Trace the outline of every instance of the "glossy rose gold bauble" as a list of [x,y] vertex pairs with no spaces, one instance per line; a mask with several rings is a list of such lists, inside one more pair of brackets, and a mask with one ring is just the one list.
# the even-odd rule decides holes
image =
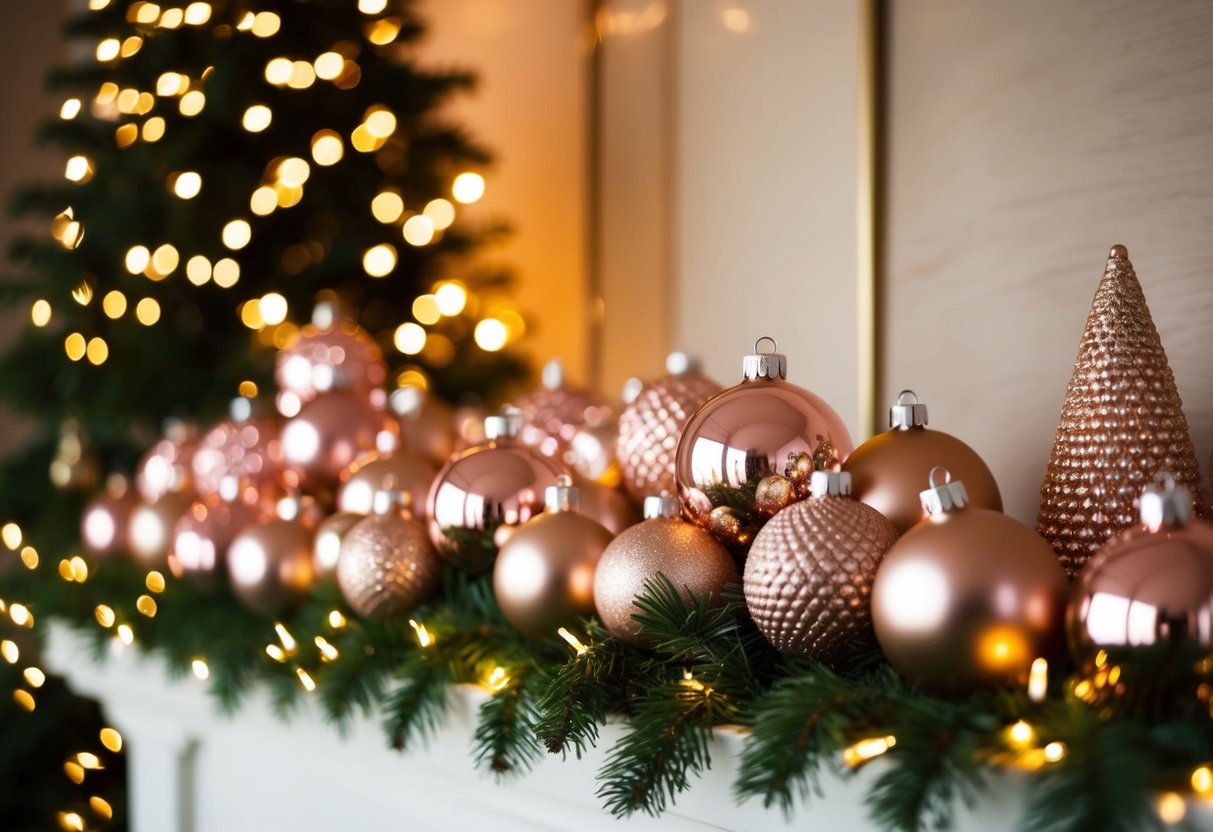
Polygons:
[[388,412],[371,405],[363,395],[348,391],[338,391],[324,394],[305,405],[299,414],[285,423],[281,436],[283,457],[288,467],[299,478],[299,484],[311,488],[334,486],[341,472],[366,454],[376,450],[389,451],[397,446],[400,427]]
[[1191,492],[1173,482],[1149,488],[1142,494],[1140,524],[1116,536],[1098,551],[1079,576],[1067,613],[1067,628],[1071,650],[1083,670],[1093,671],[1096,654],[1103,649],[1115,661],[1125,652],[1164,643],[1176,645],[1195,643],[1207,649],[1213,645],[1213,526],[1192,517],[1193,507]]
[[429,596],[441,582],[442,562],[430,543],[424,524],[400,504],[407,501],[407,495],[385,490],[376,493],[376,513],[359,521],[345,536],[338,561],[336,577],[343,596],[355,612],[364,617],[386,617],[407,614]]
[[247,526],[261,519],[261,513],[253,506],[237,501],[228,501],[216,495],[194,502],[176,523],[173,534],[173,541],[168,560],[170,571],[177,577],[190,579],[204,586],[212,586],[216,573],[222,574],[226,566],[226,554],[233,538]]
[[564,455],[564,460],[583,482],[592,482],[613,488],[620,485],[622,478],[616,454],[616,440],[619,427],[612,421],[607,421],[597,425],[585,425],[578,428],[574,434]]
[[275,377],[279,388],[278,407],[283,416],[295,416],[302,405],[322,394],[336,390],[347,389],[366,397],[372,390],[382,387],[386,379],[386,368],[381,349],[366,332],[350,320],[334,320],[335,312],[329,304],[318,304],[312,324],[303,327],[295,343],[278,353]]
[[598,424],[610,419],[610,407],[593,393],[567,384],[564,375],[563,366],[559,360],[550,360],[543,369],[541,387],[516,398],[512,405],[521,413],[521,423],[518,438],[522,444],[538,449],[545,456],[560,458],[567,449],[578,428],[586,424]]
[[366,515],[372,512],[374,493],[383,488],[389,477],[392,481],[392,490],[407,492],[411,497],[410,505],[419,507],[415,514],[422,518],[429,491],[438,471],[425,457],[403,450],[396,450],[389,454],[375,452],[362,457],[342,473],[337,499],[337,511]]
[[[1114,534],[1137,523],[1132,502],[1159,470],[1169,471],[1198,498],[1201,494],[1199,468],[1172,372],[1125,246],[1113,246],[1093,302],[1063,406],[1041,494],[1037,531],[1049,542],[1072,579],[1091,556]],[[1197,502],[1196,515],[1206,517],[1203,501]]]
[[[447,404],[427,391],[412,387],[403,387],[396,390],[390,397],[391,408],[399,418],[403,446],[427,459],[436,465],[444,464],[456,450],[458,435],[456,428],[455,411]],[[413,505],[420,507],[424,504],[419,502]]]
[[1047,544],[1029,528],[1000,513],[967,506],[963,485],[955,481],[936,487],[933,470],[930,489],[922,493],[928,516],[893,544],[878,570],[871,596],[872,618],[878,640],[892,667],[915,683],[936,692],[964,692],[979,686],[1020,686],[1026,684],[1032,663],[1038,657],[1051,658],[1061,645],[1064,611],[1068,590],[1066,578]]
[[286,613],[305,598],[314,580],[313,555],[313,529],[301,515],[291,516],[290,501],[285,499],[280,505],[286,507],[280,516],[245,527],[232,541],[227,554],[227,569],[233,591],[247,608],[262,615],[275,617]]
[[191,488],[192,460],[197,444],[197,432],[194,426],[179,420],[167,420],[164,437],[155,443],[140,461],[135,478],[137,489],[145,502],[151,503],[170,493],[179,493]]
[[647,646],[647,640],[638,635],[640,626],[631,616],[639,611],[633,600],[643,591],[645,582],[654,579],[659,572],[668,577],[678,591],[688,600],[710,593],[717,600],[726,584],[740,582],[739,574],[730,552],[702,528],[681,520],[676,497],[648,497],[645,504],[645,520],[618,535],[605,549],[595,571],[593,596],[598,617],[611,634],[636,646]]
[[341,548],[346,535],[352,527],[365,518],[364,513],[338,512],[325,519],[318,525],[313,544],[313,564],[317,579],[334,576],[339,559]]
[[748,503],[741,525],[750,527],[721,540],[734,546],[760,528],[766,518],[753,504],[753,490],[765,476],[782,473],[790,453],[805,452],[811,454],[824,443],[833,447],[834,466],[851,453],[851,440],[841,420],[829,405],[811,392],[786,381],[786,359],[782,354],[757,352],[744,358],[744,381],[708,400],[689,420],[681,436],[676,453],[676,478],[684,513],[692,521],[709,527],[714,509]]
[[128,529],[132,512],[142,504],[138,495],[125,478],[119,475],[114,475],[109,478],[105,492],[94,498],[86,507],[81,518],[81,540],[86,552],[94,557],[105,558],[117,552],[127,551],[128,545]]
[[723,389],[718,383],[699,374],[683,354],[676,353],[667,358],[667,375],[645,384],[620,415],[616,450],[625,486],[633,499],[639,500],[650,494],[675,491],[675,454],[679,438],[686,423],[701,405]]
[[435,478],[426,501],[429,535],[438,552],[460,568],[475,573],[488,569],[498,551],[494,536],[502,526],[520,526],[542,511],[545,489],[556,484],[557,478],[564,472],[557,463],[516,442],[517,420],[513,415],[485,418],[487,442],[463,452],[447,463]]
[[502,547],[494,565],[493,580],[494,592],[504,615],[517,630],[532,638],[555,637],[559,628],[576,626],[578,619],[594,614],[593,588],[595,567],[613,535],[601,525],[576,511],[577,489],[569,484],[572,480],[564,475],[560,485],[547,488],[545,512],[514,531]]
[[886,516],[902,534],[922,519],[923,510],[919,494],[931,468],[937,465],[947,468],[957,480],[964,482],[970,506],[997,511],[1002,511],[1002,501],[998,486],[988,467],[973,449],[960,440],[946,433],[927,429],[927,407],[918,401],[912,390],[901,393],[890,410],[890,430],[873,437],[856,449],[846,460],[843,469],[851,474],[854,496]]
[[829,665],[844,662],[859,650],[875,643],[870,611],[871,587],[881,560],[899,536],[892,525],[882,514],[850,497],[850,476],[845,473],[817,471],[812,474],[811,496],[777,513],[756,536],[745,561],[745,597],[752,619],[769,642],[781,652],[810,656]]
[[201,439],[193,456],[192,469],[195,490],[202,497],[217,496],[224,478],[235,476],[241,483],[258,490],[267,489],[272,495],[276,492],[283,464],[279,425],[275,419],[253,416],[252,404],[248,399],[240,398],[232,404],[232,417],[216,424]]
[[601,524],[613,534],[617,534],[641,521],[642,515],[640,508],[627,497],[621,490],[578,478],[575,481],[579,491],[579,512]]
[[131,512],[127,532],[128,547],[135,560],[145,568],[158,569],[166,567],[168,555],[172,545],[174,532],[177,523],[191,505],[191,497],[181,493],[167,493],[154,503],[142,503]]

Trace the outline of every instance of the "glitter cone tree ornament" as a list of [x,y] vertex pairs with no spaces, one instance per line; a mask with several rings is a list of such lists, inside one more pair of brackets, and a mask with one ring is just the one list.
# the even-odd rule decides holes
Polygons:
[[810,497],[781,510],[759,531],[746,558],[744,588],[748,610],[761,633],[781,652],[805,655],[830,664],[844,662],[858,650],[874,643],[869,601],[877,567],[899,535],[890,521],[874,509],[852,498],[850,473],[814,471],[811,478]]
[[757,351],[764,338],[755,344],[755,352],[743,359],[743,381],[708,400],[692,415],[681,435],[675,455],[676,484],[685,515],[731,547],[743,551],[772,513],[785,505],[790,492],[785,485],[789,456],[807,452],[818,468],[836,468],[852,450],[851,438],[837,413],[820,397],[786,380],[787,364],[785,355]]
[[1118,244],[1112,248],[1088,318],[1071,380],[1068,387],[1042,490],[1036,530],[1050,543],[1071,579],[1077,575],[1088,560],[1111,536],[1135,523],[1134,501],[1159,470],[1166,470],[1198,497],[1197,514],[1204,516],[1199,469],[1176,384],[1141,287],[1124,246]]
[[512,405],[520,411],[521,421],[518,438],[522,444],[536,448],[545,456],[561,458],[568,449],[579,427],[583,425],[594,425],[609,421],[611,414],[610,408],[601,398],[586,390],[571,385],[566,381],[563,364],[554,358],[543,367],[541,387],[516,398]]
[[964,483],[971,505],[1000,512],[1003,507],[998,486],[987,465],[971,447],[950,434],[927,428],[928,420],[927,408],[911,390],[903,390],[890,410],[890,429],[873,437],[858,447],[847,459],[843,467],[852,477],[854,497],[880,512],[892,522],[901,535],[922,519],[923,513],[919,492],[931,468],[937,465],[945,467]]
[[679,438],[686,423],[700,406],[723,389],[718,383],[700,374],[696,365],[681,353],[673,353],[667,359],[667,374],[643,385],[620,415],[616,450],[625,486],[633,499],[640,500],[649,495],[667,491],[675,494],[675,456]]

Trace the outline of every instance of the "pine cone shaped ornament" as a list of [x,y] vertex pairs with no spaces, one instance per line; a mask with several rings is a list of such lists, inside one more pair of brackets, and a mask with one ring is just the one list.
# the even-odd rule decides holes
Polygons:
[[[1071,580],[1110,537],[1136,523],[1135,500],[1161,469],[1172,472],[1177,483],[1200,495],[1199,469],[1175,381],[1141,287],[1124,246],[1116,244],[1111,250],[1104,275],[1096,292],[1066,396],[1041,493],[1037,530],[1051,545]],[[1198,498],[1202,517],[1207,509]]]
[[624,485],[634,500],[642,500],[648,495],[675,491],[675,455],[679,438],[685,425],[700,406],[723,389],[718,383],[700,374],[696,366],[681,353],[673,353],[667,359],[667,374],[644,385],[620,415],[616,448]]
[[745,563],[744,593],[751,616],[762,633],[780,652],[807,655],[832,665],[845,660],[859,647],[875,644],[869,600],[877,569],[884,555],[899,535],[891,522],[874,509],[850,497],[850,473],[814,471],[811,478],[811,498],[793,504],[778,513],[758,532]]

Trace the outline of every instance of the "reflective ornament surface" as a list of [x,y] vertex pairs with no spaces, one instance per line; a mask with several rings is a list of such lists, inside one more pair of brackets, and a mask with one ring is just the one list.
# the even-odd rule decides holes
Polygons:
[[390,478],[392,490],[407,492],[410,496],[410,507],[416,516],[423,518],[428,494],[437,474],[437,469],[424,457],[406,450],[398,449],[387,454],[374,452],[361,457],[341,474],[337,500],[337,511],[366,515],[372,512],[374,493],[386,486]]
[[912,390],[903,391],[890,410],[890,430],[876,435],[854,450],[842,467],[852,475],[852,495],[889,518],[900,533],[906,532],[925,516],[918,494],[932,467],[941,466],[948,469],[956,479],[964,482],[970,505],[999,512],[1003,508],[999,488],[987,465],[971,447],[950,434],[926,428],[928,413],[925,404],[919,403]]
[[[424,457],[435,465],[443,465],[456,450],[458,439],[455,411],[450,405],[426,391],[413,387],[401,387],[390,396],[390,403],[399,420],[403,446],[411,451]],[[418,509],[423,503],[415,503]]]
[[110,477],[105,490],[88,503],[81,517],[81,540],[86,552],[94,557],[105,558],[118,552],[126,551],[128,547],[128,531],[131,513],[141,505],[139,496],[124,477],[116,475]]
[[342,545],[346,535],[351,528],[367,516],[362,513],[343,512],[339,511],[325,519],[318,526],[314,540],[314,569],[317,578],[333,577],[338,563]]
[[353,610],[363,617],[387,617],[407,614],[429,596],[441,582],[442,562],[430,543],[424,524],[413,518],[407,510],[392,502],[393,493],[382,491],[376,494],[381,502],[376,513],[362,519],[347,532],[341,546],[336,575],[342,594]]
[[324,394],[305,405],[297,416],[286,421],[281,434],[283,459],[300,487],[312,489],[336,486],[339,475],[357,460],[372,451],[391,451],[399,442],[399,426],[391,414],[372,405],[363,395],[350,391],[337,391]]
[[228,549],[227,560],[228,574],[233,591],[248,609],[266,616],[277,617],[297,606],[305,597],[314,580],[312,530],[300,519],[275,518],[245,527],[234,539]]
[[745,601],[755,624],[772,645],[782,652],[809,656],[832,665],[843,663],[875,642],[870,613],[871,589],[880,562],[899,534],[886,517],[850,496],[850,476],[846,473],[814,471],[811,496],[780,511],[757,533],[744,564]]
[[642,513],[641,508],[628,498],[621,490],[578,478],[574,479],[579,492],[579,511],[604,526],[613,534],[617,534],[641,521]]
[[611,413],[609,405],[595,394],[567,383],[562,363],[554,358],[546,364],[542,373],[542,387],[515,398],[513,405],[521,413],[521,423],[517,438],[524,445],[536,448],[545,456],[560,458],[568,448],[578,428],[587,424],[594,425],[610,420]]
[[169,420],[166,424],[164,436],[149,449],[139,463],[135,480],[138,491],[146,503],[155,502],[166,494],[183,492],[192,487],[192,460],[197,444],[197,432],[194,426],[179,420]]
[[593,596],[598,617],[611,634],[636,646],[647,647],[647,640],[638,635],[640,625],[630,616],[639,611],[632,601],[643,591],[645,581],[654,579],[658,572],[663,573],[687,599],[710,594],[717,600],[726,584],[740,582],[740,577],[733,559],[728,550],[703,529],[680,519],[677,499],[668,497],[651,497],[646,500],[644,521],[620,533],[604,550],[595,572]]
[[262,518],[257,508],[241,502],[228,502],[216,495],[195,501],[179,519],[173,530],[173,541],[168,560],[169,569],[176,577],[189,579],[204,586],[213,586],[217,572],[220,576],[226,567],[226,554],[233,538],[245,527]]
[[296,415],[300,407],[321,394],[336,390],[349,390],[366,397],[372,390],[382,387],[386,379],[386,367],[381,349],[367,333],[350,320],[332,320],[331,310],[318,308],[317,312],[324,315],[324,325],[310,324],[303,327],[296,342],[277,354],[275,376],[279,391],[277,402],[280,413],[288,417]]
[[249,415],[245,418],[230,418],[219,422],[208,431],[199,442],[192,460],[192,470],[195,489],[201,497],[218,495],[222,481],[228,477],[235,477],[248,486],[258,490],[267,489],[270,494],[275,494],[282,473],[283,459],[280,437],[280,427],[276,419]]
[[139,564],[150,569],[158,569],[166,566],[176,524],[191,505],[192,499],[186,494],[169,492],[153,503],[141,503],[130,514],[127,535],[130,553]]

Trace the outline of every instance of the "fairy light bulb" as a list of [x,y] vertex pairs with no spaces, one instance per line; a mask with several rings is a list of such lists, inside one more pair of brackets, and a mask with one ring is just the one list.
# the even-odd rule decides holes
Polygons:
[[485,180],[480,174],[469,172],[459,174],[454,180],[452,187],[452,195],[456,201],[465,204],[475,203],[481,199],[485,192]]
[[[256,104],[247,108],[242,117],[242,126],[246,131],[254,133],[261,132],[268,128],[272,122],[272,112],[269,107],[263,104]],[[267,67],[267,76],[269,71]]]

